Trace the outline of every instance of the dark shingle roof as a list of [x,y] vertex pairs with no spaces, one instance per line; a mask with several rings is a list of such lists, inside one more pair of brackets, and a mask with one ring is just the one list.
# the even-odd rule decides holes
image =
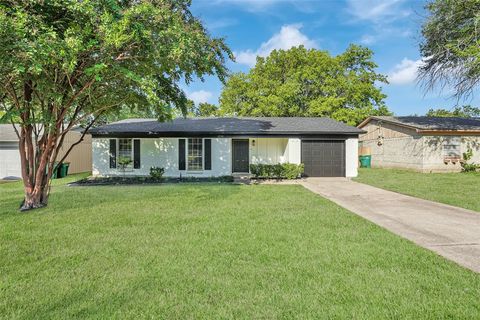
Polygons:
[[338,134],[342,135],[355,134],[361,134],[363,131],[359,129],[328,118],[286,117],[260,117],[256,118],[238,117],[226,117],[224,118],[191,118],[185,119],[181,118],[168,122],[161,123],[154,119],[132,119],[124,120],[98,127],[90,130],[90,133],[95,136],[161,136],[204,135],[319,135]]
[[424,130],[469,130],[467,131],[475,130],[473,131],[480,130],[480,118],[471,118],[449,117],[437,117],[415,116],[401,116],[397,117],[393,116],[373,116],[372,119],[380,120],[403,125],[409,126],[417,129]]

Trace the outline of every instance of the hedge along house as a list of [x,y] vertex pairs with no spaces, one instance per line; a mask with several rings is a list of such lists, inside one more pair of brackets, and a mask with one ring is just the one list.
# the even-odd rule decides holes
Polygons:
[[371,151],[373,167],[397,168],[405,168],[423,172],[457,172],[461,170],[461,162],[463,158],[463,153],[471,149],[474,153],[471,162],[480,163],[480,119],[476,118],[440,117],[424,117],[410,116],[402,117],[374,116],[366,119],[358,127],[367,132],[360,135],[360,147],[368,147]]
[[[92,135],[93,174],[101,176],[131,175],[136,176],[148,176],[151,167],[164,167],[166,176],[173,177],[188,176],[201,177],[224,176],[236,174],[249,174],[249,164],[270,164],[285,163],[304,164],[306,176],[331,176],[352,177],[357,176],[358,156],[358,136],[363,131],[328,118],[194,118],[190,119],[176,119],[170,122],[161,123],[153,119],[128,119],[89,130]],[[125,171],[118,165],[122,157],[132,161]]]

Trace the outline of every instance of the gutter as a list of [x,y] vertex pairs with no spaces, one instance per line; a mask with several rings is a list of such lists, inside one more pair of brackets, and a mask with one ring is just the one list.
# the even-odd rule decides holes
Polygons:
[[450,130],[420,129],[416,129],[416,132],[423,135],[449,135],[453,136],[464,135],[480,135],[480,130]]
[[234,137],[286,137],[309,138],[313,138],[317,137],[321,138],[330,137],[358,137],[360,134],[367,133],[363,130],[359,132],[307,132],[282,132],[270,133],[248,132],[225,133],[219,132],[152,132],[90,132],[93,138],[104,137],[117,137],[140,138],[151,138],[174,137]]

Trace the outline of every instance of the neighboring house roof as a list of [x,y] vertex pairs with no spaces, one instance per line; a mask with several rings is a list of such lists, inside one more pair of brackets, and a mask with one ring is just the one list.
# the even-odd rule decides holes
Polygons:
[[[16,133],[12,125],[13,124],[0,124],[0,141],[7,142],[18,142],[18,138]],[[69,131],[71,132],[82,133],[84,129],[79,126],[75,126]],[[15,126],[20,133],[21,128],[19,124],[16,124]],[[40,135],[42,132],[41,125],[36,125],[38,126],[36,127],[40,129]]]
[[362,128],[372,120],[387,122],[393,124],[415,129],[419,132],[448,131],[455,131],[459,133],[466,132],[480,132],[480,118],[471,118],[449,117],[437,117],[415,116],[401,116],[397,117],[393,116],[372,116],[363,121],[358,127]]
[[310,136],[321,135],[357,135],[364,132],[359,129],[328,118],[300,117],[235,117],[215,118],[180,118],[167,122],[159,122],[154,119],[132,119],[124,120],[101,126],[88,131],[94,136],[117,136],[140,137],[181,136],[203,135],[204,136],[242,136],[253,135],[257,136],[286,135]]
[[12,141],[17,142],[18,140],[18,138],[12,124],[0,124],[0,141]]

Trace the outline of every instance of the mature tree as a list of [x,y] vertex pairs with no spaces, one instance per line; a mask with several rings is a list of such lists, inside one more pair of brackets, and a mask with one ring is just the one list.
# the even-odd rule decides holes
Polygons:
[[426,5],[429,15],[423,25],[422,30],[423,39],[420,45],[420,50],[425,62],[420,69],[420,79],[429,91],[436,86],[454,88],[457,98],[469,96],[478,84],[480,79],[480,0],[433,0]]
[[225,114],[233,114],[245,116],[327,116],[354,125],[371,115],[385,115],[389,113],[384,103],[385,95],[377,85],[379,83],[387,83],[386,77],[376,72],[377,65],[372,61],[372,50],[352,44],[345,52],[337,56],[331,56],[328,52],[314,49],[308,50],[302,46],[286,50],[275,50],[266,58],[259,57],[255,66],[247,73],[237,73],[230,77],[223,90],[220,100],[220,113]]
[[[114,108],[108,112],[103,114],[97,118],[95,124],[98,125],[109,123],[125,119],[136,118],[158,118],[159,114],[156,109],[153,105],[121,105],[120,107]],[[182,116],[182,110],[177,108],[176,110],[173,110],[173,117]]]
[[192,100],[188,100],[187,105],[187,116],[190,117],[208,117],[217,116],[219,115],[219,111],[217,106],[206,102],[198,103],[198,105],[193,101]]
[[426,116],[431,117],[461,117],[465,118],[480,117],[480,108],[471,106],[469,105],[465,105],[467,106],[460,106],[456,107],[451,110],[443,109],[429,109],[427,113],[426,112]]
[[208,117],[217,116],[219,113],[218,107],[216,105],[205,102],[204,102],[197,104],[199,105],[194,108],[194,115],[198,117]]
[[49,183],[57,156],[67,132],[73,127],[84,122],[87,129],[103,114],[121,106],[129,106],[143,110],[148,107],[154,110],[160,121],[170,118],[176,106],[185,111],[186,98],[178,84],[181,78],[188,82],[194,77],[215,74],[222,80],[226,77],[225,57],[233,57],[222,39],[211,38],[202,25],[189,11],[190,0],[84,1],[60,0],[0,0],[0,104],[9,119],[19,118],[19,146],[25,195],[21,210],[42,207],[48,203]]

